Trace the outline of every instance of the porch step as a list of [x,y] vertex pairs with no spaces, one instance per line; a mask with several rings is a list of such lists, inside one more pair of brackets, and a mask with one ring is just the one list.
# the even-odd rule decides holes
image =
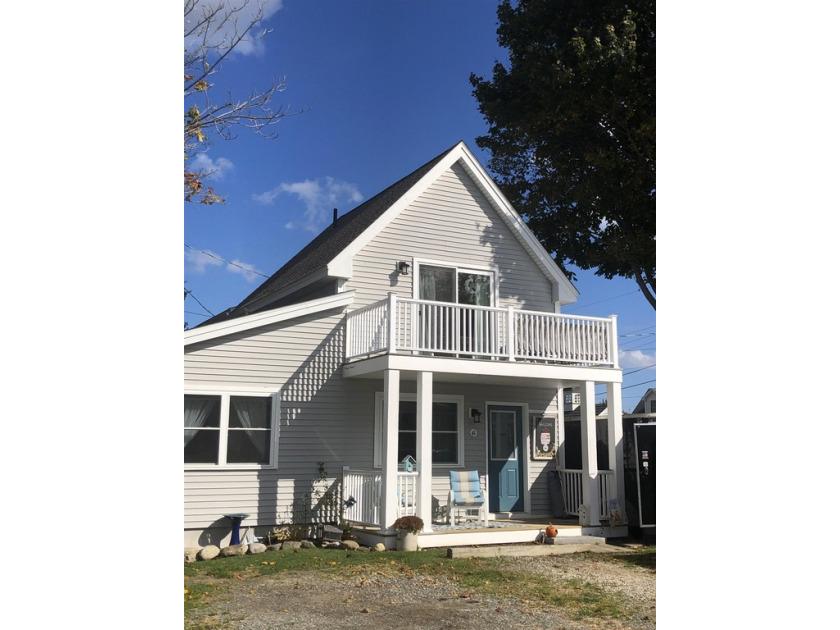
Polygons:
[[606,544],[606,538],[586,535],[582,535],[580,536],[565,536],[547,537],[543,539],[542,543],[549,545],[581,545],[602,544]]

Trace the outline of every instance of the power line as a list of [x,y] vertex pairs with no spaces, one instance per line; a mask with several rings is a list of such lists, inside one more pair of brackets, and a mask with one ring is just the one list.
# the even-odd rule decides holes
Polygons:
[[215,315],[201,303],[192,293],[192,291],[185,289],[185,293],[190,296],[211,316]]
[[243,270],[263,277],[268,279],[268,276],[257,271],[251,268],[245,267],[236,263],[232,262],[210,253],[193,247],[187,244],[184,244],[187,248],[223,262],[232,266],[239,268]]
[[565,308],[566,312],[585,308],[589,308],[588,307],[617,299],[640,292],[640,289],[635,289],[637,290],[633,291],[595,302],[583,305],[573,306],[575,307]]
[[648,366],[642,367],[632,371],[622,373],[625,375],[623,376],[626,376],[646,369],[649,369],[656,366],[656,364],[655,363]]
[[630,385],[622,388],[622,390],[628,389],[636,387],[650,383],[655,383],[657,379],[654,379],[647,381],[635,384],[636,385]]

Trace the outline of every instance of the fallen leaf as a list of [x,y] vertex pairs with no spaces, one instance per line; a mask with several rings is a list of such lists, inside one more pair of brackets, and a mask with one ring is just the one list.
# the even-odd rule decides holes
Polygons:
[[369,613],[371,612],[369,608],[365,607],[367,608],[362,609],[361,613]]

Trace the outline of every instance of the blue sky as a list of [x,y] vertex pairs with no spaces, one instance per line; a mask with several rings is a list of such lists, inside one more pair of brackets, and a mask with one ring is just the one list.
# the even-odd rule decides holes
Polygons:
[[[184,302],[184,320],[190,327],[237,303],[310,241],[331,219],[334,206],[344,214],[462,139],[485,165],[489,155],[478,148],[474,140],[488,130],[470,90],[470,72],[489,77],[494,61],[507,59],[496,39],[496,3],[488,0],[442,1],[361,0],[356,2],[285,0],[271,4],[270,17],[261,24],[273,30],[246,54],[235,55],[213,79],[214,89],[242,95],[266,85],[273,77],[285,77],[287,87],[273,103],[293,113],[273,128],[280,136],[270,141],[243,130],[234,141],[217,141],[201,159],[200,165],[218,170],[212,185],[227,199],[225,205],[205,206],[184,204],[184,288],[190,292]],[[626,370],[622,406],[629,411],[656,378],[656,314],[631,280],[605,280],[578,269],[576,285],[581,294],[578,303],[563,310],[569,313],[594,316],[618,315],[622,367]]]

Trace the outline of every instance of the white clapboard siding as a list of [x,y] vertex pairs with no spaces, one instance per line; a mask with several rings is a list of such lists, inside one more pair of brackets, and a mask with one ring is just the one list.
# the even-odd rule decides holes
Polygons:
[[394,276],[396,261],[418,258],[464,266],[495,267],[499,269],[499,305],[554,313],[550,282],[460,165],[456,163],[405,209],[353,258],[353,276],[347,283],[347,289],[356,291],[355,308],[383,299],[390,291],[404,297],[412,297],[412,276]]

